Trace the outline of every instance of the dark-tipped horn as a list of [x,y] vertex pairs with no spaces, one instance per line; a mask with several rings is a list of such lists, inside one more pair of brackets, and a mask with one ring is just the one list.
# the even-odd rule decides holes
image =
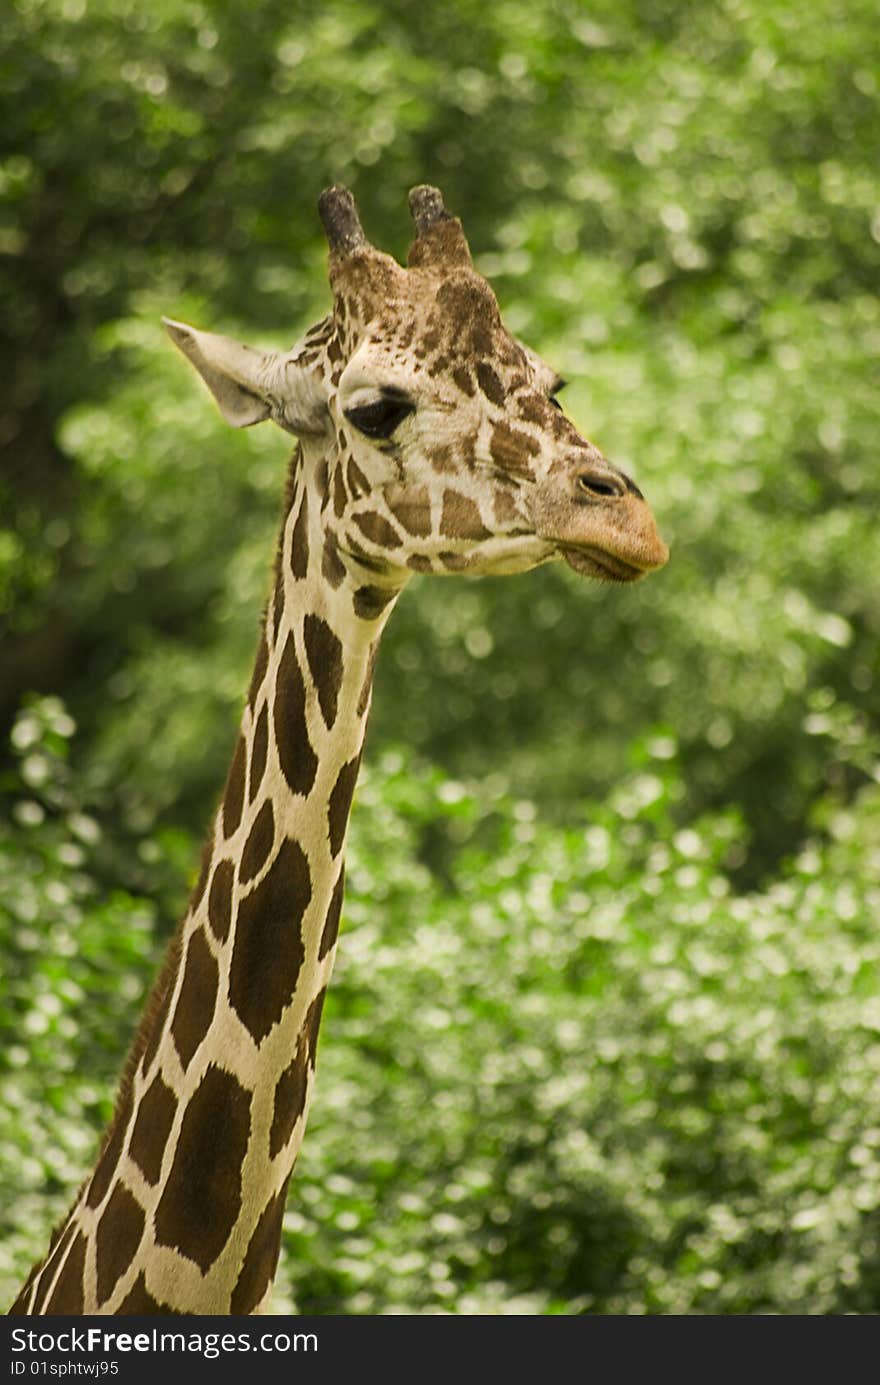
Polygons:
[[409,192],[409,206],[416,230],[416,238],[409,252],[408,262],[411,267],[446,266],[471,266],[469,249],[459,220],[446,209],[441,192],[433,186],[419,184]]
[[368,245],[368,243],[360,222],[354,198],[349,190],[341,185],[334,185],[324,190],[319,199],[318,206],[319,214],[324,227],[331,253],[335,255],[345,256]]
[[440,190],[430,185],[420,185],[411,189],[409,196],[409,207],[416,229],[417,235],[421,236],[433,227],[436,223],[453,219],[445,207]]

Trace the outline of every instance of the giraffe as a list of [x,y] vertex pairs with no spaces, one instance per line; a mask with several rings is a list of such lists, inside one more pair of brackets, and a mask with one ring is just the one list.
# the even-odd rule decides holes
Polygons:
[[503,327],[494,292],[474,268],[460,221],[448,212],[438,189],[420,185],[409,196],[416,234],[405,267],[367,242],[351,192],[334,185],[318,201],[328,243],[332,311],[287,352],[263,352],[167,318],[167,331],[207,384],[228,424],[241,428],[269,418],[295,436],[272,588],[231,766],[192,897],[142,1016],[96,1165],[10,1311],[25,1314],[144,1313],[250,1314],[265,1308],[275,1274],[287,1186],[303,1137],[312,1088],[321,1011],[334,960],[343,895],[344,843],[367,723],[376,650],[390,612],[414,573],[518,573],[561,557],[577,572],[607,582],[628,583],[663,565],[669,555],[640,490],[575,429],[558,404],[558,375]]

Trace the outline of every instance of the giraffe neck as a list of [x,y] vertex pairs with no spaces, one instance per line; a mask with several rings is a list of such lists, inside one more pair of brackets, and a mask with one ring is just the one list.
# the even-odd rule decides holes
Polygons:
[[319,457],[306,466],[302,451],[294,461],[292,496],[280,540],[276,576],[234,757],[191,905],[172,943],[127,1065],[114,1117],[94,1172],[56,1237],[49,1255],[28,1282],[16,1307],[23,1312],[137,1312],[246,1313],[260,1309],[274,1279],[287,1183],[302,1141],[314,1072],[318,1025],[333,962],[342,900],[344,838],[366,727],[376,646],[396,592],[378,586],[350,556],[340,554],[327,527],[328,470]]

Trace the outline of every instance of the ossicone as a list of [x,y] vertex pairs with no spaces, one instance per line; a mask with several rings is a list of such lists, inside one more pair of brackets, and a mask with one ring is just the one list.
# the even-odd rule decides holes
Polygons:
[[322,192],[318,204],[318,210],[326,235],[331,254],[335,256],[346,256],[368,247],[369,243],[361,225],[354,197],[348,189],[341,185],[333,185]]
[[430,185],[418,185],[409,192],[409,207],[416,230],[416,238],[409,252],[408,264],[413,267],[424,267],[438,265],[471,267],[472,262],[469,249],[460,220],[447,210],[440,190]]

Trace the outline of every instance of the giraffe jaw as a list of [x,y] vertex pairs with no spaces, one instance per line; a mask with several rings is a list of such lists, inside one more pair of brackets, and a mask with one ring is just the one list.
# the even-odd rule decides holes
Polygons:
[[570,568],[579,574],[601,581],[625,584],[640,580],[652,567],[642,568],[622,558],[591,545],[574,547],[561,546],[559,552]]

